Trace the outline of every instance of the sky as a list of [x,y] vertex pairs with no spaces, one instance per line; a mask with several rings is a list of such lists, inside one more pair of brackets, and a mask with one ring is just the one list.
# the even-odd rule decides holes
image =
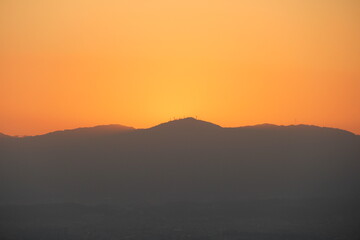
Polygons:
[[282,125],[307,124],[340,128],[360,134],[360,1],[355,0],[132,0],[0,0],[0,132],[11,135],[36,135],[56,130],[115,123],[138,128],[146,128],[172,119],[192,116],[227,127],[270,123]]

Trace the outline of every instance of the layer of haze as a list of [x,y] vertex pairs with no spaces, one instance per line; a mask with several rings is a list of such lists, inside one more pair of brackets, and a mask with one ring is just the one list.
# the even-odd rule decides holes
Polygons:
[[154,125],[174,117],[195,116],[225,126],[240,126],[267,122],[277,124],[310,124],[340,128],[360,133],[360,1],[354,0],[141,0],[124,1],[113,0],[0,0],[0,132],[13,135],[33,135],[61,129],[112,123],[118,123],[140,128]]

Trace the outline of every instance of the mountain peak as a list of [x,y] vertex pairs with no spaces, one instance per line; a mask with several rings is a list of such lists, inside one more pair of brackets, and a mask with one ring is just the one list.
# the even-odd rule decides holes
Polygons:
[[195,130],[204,129],[202,130],[209,129],[217,129],[221,128],[220,126],[212,123],[201,120],[192,117],[188,117],[186,118],[178,119],[169,121],[158,125],[151,128],[154,129],[165,129],[169,130],[170,129],[189,130]]

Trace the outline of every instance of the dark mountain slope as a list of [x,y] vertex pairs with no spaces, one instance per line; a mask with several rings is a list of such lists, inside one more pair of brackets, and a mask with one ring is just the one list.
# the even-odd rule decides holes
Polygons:
[[86,127],[82,128],[70,129],[59,131],[51,132],[46,134],[34,136],[24,137],[24,139],[30,139],[31,141],[40,139],[45,140],[70,140],[74,139],[79,140],[83,140],[89,138],[105,137],[114,135],[135,130],[134,128],[121,125],[117,124],[113,124],[111,125],[101,125],[93,127]]
[[117,124],[113,124],[109,125],[101,125],[93,127],[88,127],[73,129],[66,130],[53,132],[43,135],[44,136],[63,136],[67,135],[70,136],[74,136],[97,135],[101,135],[112,134],[120,132],[124,132],[134,130],[134,128],[121,125]]
[[0,134],[0,140],[4,139],[8,139],[13,138],[11,136],[1,133]]
[[18,139],[5,149],[3,144],[3,156],[0,160],[0,186],[2,202],[66,202],[70,201],[85,202],[153,202],[176,201],[210,201],[233,200],[247,198],[277,198],[350,197],[359,197],[360,182],[358,174],[360,167],[360,142],[358,136],[342,130],[305,126],[261,126],[234,128],[222,128],[213,124],[189,118],[170,122],[148,129],[122,131],[111,134],[90,137],[86,134],[76,134],[68,138],[53,134]]

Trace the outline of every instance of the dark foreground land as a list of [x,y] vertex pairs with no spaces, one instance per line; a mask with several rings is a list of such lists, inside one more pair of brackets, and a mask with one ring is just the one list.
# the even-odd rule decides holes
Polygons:
[[360,136],[343,130],[305,125],[287,126],[263,125],[235,128],[224,128],[215,124],[191,118],[187,118],[160,124],[148,129],[137,129],[115,125],[60,131],[38,136],[18,138],[0,134],[0,240],[65,240],[100,239],[155,240],[199,239],[216,240],[360,240]]
[[113,205],[48,204],[44,205],[1,205],[0,210],[0,239],[4,240],[17,239],[34,239],[38,240],[67,239],[144,239],[148,240],[195,239],[263,240],[276,239],[292,240],[315,239],[323,240],[340,239],[360,240],[360,208],[357,201],[321,200],[266,200],[207,203],[172,203],[156,205],[119,206]]

